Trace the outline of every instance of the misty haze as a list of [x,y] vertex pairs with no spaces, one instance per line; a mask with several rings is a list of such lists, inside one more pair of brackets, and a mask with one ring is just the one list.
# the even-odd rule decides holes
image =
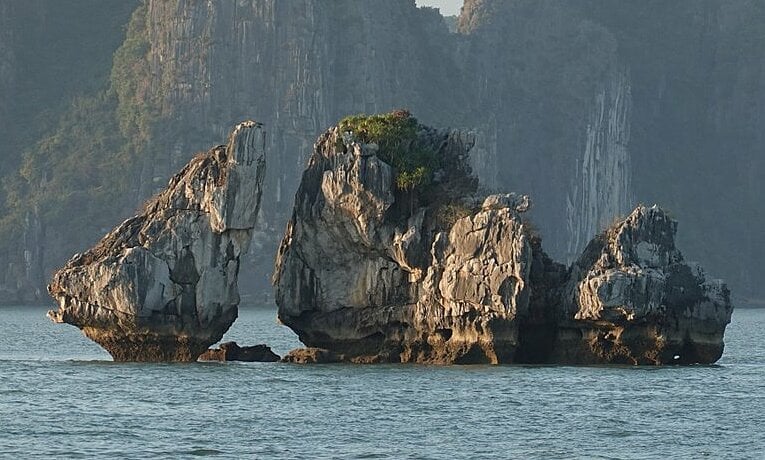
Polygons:
[[765,0],[70,0],[0,0],[0,376],[0,457],[184,458],[195,455],[237,458],[763,458],[765,449],[759,418],[765,411],[765,266]]

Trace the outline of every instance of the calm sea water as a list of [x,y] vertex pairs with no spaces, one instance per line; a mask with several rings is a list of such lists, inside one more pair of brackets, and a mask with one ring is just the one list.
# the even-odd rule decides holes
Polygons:
[[[205,455],[223,458],[394,458],[398,459],[507,458],[765,458],[765,310],[737,310],[726,335],[726,352],[717,366],[649,367],[415,366],[292,365],[269,363],[122,364],[110,362],[110,357],[73,327],[49,323],[40,308],[0,308],[0,458],[186,458]],[[290,331],[276,323],[273,309],[244,309],[226,338],[244,344],[269,343],[280,355],[299,345]]]

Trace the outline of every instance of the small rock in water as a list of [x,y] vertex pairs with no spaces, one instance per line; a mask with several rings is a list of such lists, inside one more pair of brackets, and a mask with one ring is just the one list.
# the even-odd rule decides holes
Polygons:
[[210,349],[203,353],[199,358],[200,361],[232,361],[255,362],[275,362],[280,360],[280,357],[271,350],[271,348],[264,344],[252,346],[241,347],[235,342],[222,343],[219,348]]
[[301,348],[290,351],[281,361],[286,363],[305,364],[336,363],[345,362],[345,359],[343,355],[335,353],[329,350],[308,347],[310,348]]

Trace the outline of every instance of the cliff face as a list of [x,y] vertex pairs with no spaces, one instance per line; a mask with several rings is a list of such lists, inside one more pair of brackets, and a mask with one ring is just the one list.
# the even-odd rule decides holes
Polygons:
[[[304,152],[296,158],[292,153],[276,159],[269,175],[269,213],[288,203],[297,185],[297,178],[317,133],[344,114],[365,111],[377,112],[403,105],[430,105],[429,114],[442,113],[451,104],[430,97],[450,87],[448,55],[432,68],[419,63],[433,52],[438,56],[441,41],[449,42],[449,34],[441,18],[434,12],[418,10],[412,1],[347,1],[324,3],[305,1],[250,0],[243,2],[147,2],[144,33],[147,40],[147,92],[144,103],[159,112],[159,123],[168,123],[171,130],[163,135],[152,163],[156,165],[145,177],[164,177],[168,172],[162,168],[184,161],[180,153],[222,132],[235,120],[248,113],[255,113],[273,128],[272,145],[286,152]],[[423,81],[428,81],[432,89],[422,92]],[[195,126],[195,135],[190,137],[186,126]]]
[[[345,121],[320,136],[297,193],[293,213],[279,251],[275,276],[280,320],[295,331],[306,346],[327,349],[326,356],[357,362],[499,363],[569,363],[682,364],[715,362],[722,355],[724,331],[732,311],[728,289],[721,281],[707,281],[700,267],[686,264],[674,243],[677,224],[658,208],[640,206],[593,241],[568,272],[546,256],[530,225],[519,214],[530,209],[529,197],[510,194],[476,195],[467,160],[475,140],[461,131],[436,131],[417,125],[416,137],[394,141],[365,137],[362,130],[398,132],[402,130],[373,125],[381,120],[405,123],[394,115],[370,117],[352,129]],[[425,178],[413,187],[401,184],[410,164],[400,159],[420,160]],[[291,354],[290,361],[317,360],[309,352]],[[433,152],[436,158],[423,161],[423,150]]]
[[[626,1],[598,1],[582,3],[592,19],[610,29],[618,38],[620,59],[629,65],[633,100],[630,149],[635,193],[640,200],[661,202],[668,206],[685,226],[677,244],[698,255],[703,263],[729,279],[739,295],[762,297],[762,291],[755,280],[762,277],[759,261],[765,248],[761,237],[750,222],[763,222],[762,208],[759,204],[762,188],[760,178],[765,171],[762,159],[762,130],[754,126],[762,123],[764,113],[762,76],[765,53],[761,38],[765,9],[759,1],[726,2],[714,0],[670,2],[651,1],[638,4]],[[714,248],[709,248],[709,241],[717,241]]]
[[570,235],[568,239],[567,258],[580,251],[591,236],[610,225],[613,219],[626,213],[633,203],[632,168],[629,147],[631,123],[631,87],[628,74],[624,72],[617,72],[607,80],[596,96],[588,120],[583,154],[573,176],[573,190],[569,191],[567,214],[567,228]]
[[[262,218],[256,237],[256,245],[264,245],[265,252],[275,253],[278,235],[288,218],[284,210],[288,208],[316,134],[344,114],[369,111],[383,111],[405,106],[417,108],[437,119],[456,111],[461,100],[444,99],[456,73],[447,52],[447,44],[453,40],[441,18],[435,11],[417,9],[412,0],[387,2],[346,0],[337,2],[250,0],[243,2],[178,2],[148,1],[132,22],[139,25],[134,35],[143,41],[146,51],[135,91],[126,91],[121,100],[121,107],[136,109],[147,123],[146,150],[136,186],[138,193],[145,196],[186,160],[186,153],[195,150],[220,137],[234,121],[252,115],[270,126],[269,148],[280,153],[269,164]],[[247,276],[262,291],[268,290],[267,276],[272,258],[252,260],[262,274]]]
[[241,256],[247,252],[260,205],[265,167],[264,134],[259,123],[245,122],[235,128],[225,146],[220,146],[196,157],[178,174],[172,178],[166,189],[148,202],[140,215],[127,220],[106,236],[92,249],[76,255],[55,275],[48,289],[59,304],[59,310],[48,312],[53,321],[77,326],[90,338],[100,344],[118,361],[193,361],[210,345],[218,341],[236,318],[239,299],[237,282]]
[[[493,169],[497,185],[527,193],[546,205],[531,212],[545,237],[546,247],[556,257],[574,257],[595,230],[599,230],[619,213],[627,212],[632,193],[629,162],[630,90],[629,77],[618,60],[618,41],[607,28],[590,20],[573,4],[549,1],[513,1],[475,0],[465,2],[460,21],[461,39],[459,53],[467,71],[481,77],[468,79],[471,116],[479,127],[488,122],[492,131],[493,150],[500,153]],[[493,177],[480,176],[483,182]]]
[[0,133],[6,138],[6,129],[9,119],[11,99],[11,95],[15,90],[15,74],[16,70],[15,55],[13,43],[14,37],[10,21],[12,17],[11,11],[11,2],[4,1],[0,3],[0,127]]
[[[573,262],[592,234],[628,211],[633,200],[665,203],[686,226],[678,242],[731,281],[739,294],[764,296],[757,280],[762,278],[763,241],[757,230],[765,218],[761,205],[763,92],[765,52],[760,39],[765,17],[761,2],[589,0],[575,3],[541,0],[467,0],[453,34],[434,10],[417,8],[413,0],[338,0],[333,2],[261,0],[207,2],[146,0],[136,10],[112,69],[112,95],[87,110],[100,115],[57,125],[80,140],[29,155],[28,167],[16,157],[31,144],[51,145],[60,132],[39,132],[13,144],[0,168],[23,172],[2,191],[14,216],[12,229],[0,228],[0,235],[13,235],[0,251],[5,287],[40,284],[24,278],[26,260],[19,239],[28,212],[34,221],[34,203],[48,203],[58,196],[80,196],[56,205],[66,215],[89,203],[113,203],[97,195],[116,176],[128,176],[118,195],[148,197],[196,152],[221,138],[240,118],[255,117],[270,126],[269,148],[276,153],[266,180],[264,205],[253,243],[265,253],[275,253],[291,200],[316,134],[347,113],[374,113],[405,106],[433,125],[474,128],[477,139],[470,165],[486,187],[519,190],[546,204],[531,211],[552,255]],[[83,75],[104,73],[89,68],[42,65],[54,55],[71,56],[71,36],[84,29],[99,36],[98,44],[121,40],[122,25],[109,30],[109,21],[83,21],[113,9],[110,21],[125,20],[129,2],[81,0],[67,3],[0,1],[15,26],[3,31],[24,43],[55,43],[55,51],[33,46],[33,66],[14,49],[16,75],[71,75],[65,88],[76,87]],[[135,204],[123,199],[118,206],[92,205],[100,224],[74,230],[43,206],[38,212],[42,238],[27,248],[32,265],[47,274],[70,253],[92,244],[99,233],[132,212]],[[105,113],[119,128],[100,155],[119,165],[95,181],[92,169],[63,171],[59,159],[75,160],[89,140],[76,126],[100,126]],[[266,291],[270,257],[247,261],[258,270],[243,274],[249,293]],[[45,88],[46,99],[58,84],[22,77],[25,106],[36,106],[28,88]],[[41,34],[39,24],[72,23],[53,38]],[[12,120],[22,126],[37,126],[16,113]],[[707,251],[709,235],[719,244]]]

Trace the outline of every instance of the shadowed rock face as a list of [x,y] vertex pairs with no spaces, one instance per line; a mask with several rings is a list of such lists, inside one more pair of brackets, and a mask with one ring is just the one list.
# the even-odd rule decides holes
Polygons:
[[101,240],[94,248],[73,257],[53,277],[48,289],[60,308],[47,314],[53,321],[77,326],[90,338],[101,345],[118,361],[193,361],[212,344],[219,340],[237,317],[239,298],[237,283],[240,258],[248,249],[259,208],[265,167],[265,135],[259,123],[248,121],[238,125],[230,135],[227,145],[216,147],[196,157],[170,180],[167,188],[147,202],[142,213],[124,222]]
[[241,347],[235,342],[227,342],[222,344],[218,348],[206,350],[199,358],[200,361],[233,361],[256,362],[275,362],[280,360],[280,357],[273,352],[267,345],[263,344]]
[[[700,268],[685,263],[674,243],[676,223],[658,208],[638,207],[630,216],[594,239],[570,270],[548,258],[539,239],[520,215],[530,207],[528,196],[479,194],[466,160],[474,144],[472,136],[462,131],[435,130],[418,125],[417,141],[396,144],[409,156],[425,148],[437,152],[438,160],[429,185],[406,192],[397,185],[401,173],[387,162],[379,144],[362,142],[355,133],[336,127],[320,136],[295,199],[295,207],[278,255],[274,280],[280,320],[295,331],[303,343],[339,360],[354,362],[489,363],[579,363],[683,364],[715,362],[722,353],[724,328],[729,322],[732,309],[726,285],[706,280]],[[315,353],[296,351],[284,359],[294,362],[316,362]]]
[[579,362],[645,364],[681,364],[714,362],[722,356],[724,329],[731,320],[732,308],[728,288],[719,280],[708,281],[699,265],[686,263],[674,242],[677,224],[657,206],[647,207],[640,205],[623,221],[618,222],[591,242],[571,269],[571,276],[564,290],[564,305],[553,360],[557,362]]

